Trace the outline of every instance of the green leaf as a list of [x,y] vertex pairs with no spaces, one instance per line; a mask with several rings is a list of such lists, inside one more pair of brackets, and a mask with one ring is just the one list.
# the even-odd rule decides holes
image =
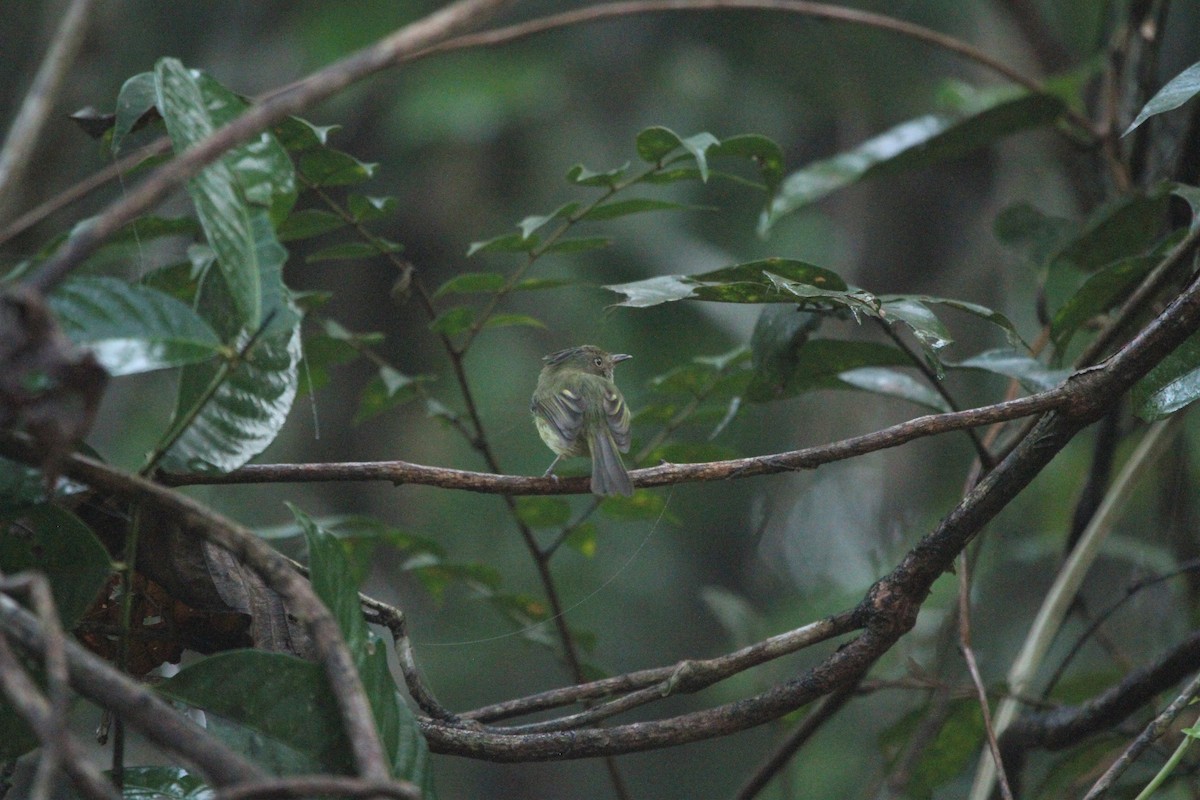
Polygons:
[[746,398],[755,402],[771,401],[797,395],[811,390],[845,388],[845,382],[840,378],[841,374],[864,367],[911,366],[911,359],[897,348],[873,342],[826,339],[803,340],[786,358],[778,357],[769,370],[757,370],[746,390]]
[[385,240],[378,240],[373,242],[359,241],[347,242],[323,248],[307,256],[306,263],[316,263],[332,261],[359,260],[367,260],[377,258],[384,253],[395,253],[403,251],[403,246],[398,243]]
[[510,233],[498,236],[488,240],[474,242],[468,247],[467,258],[482,252],[530,252],[541,242],[538,236],[525,237],[518,233]]
[[349,195],[347,202],[350,211],[356,221],[361,222],[376,220],[387,216],[395,212],[398,206],[398,200],[392,196],[372,196],[353,193]]
[[35,570],[44,574],[49,581],[56,607],[65,628],[69,630],[75,627],[106,584],[113,570],[108,553],[89,527],[73,514],[60,506],[45,504],[30,508],[5,520],[6,534],[0,537],[0,571],[7,575],[28,570]]
[[504,313],[491,315],[482,326],[485,328],[491,328],[520,326],[542,328],[546,327],[544,323],[536,318],[529,315],[514,313]]
[[661,163],[664,158],[678,148],[686,150],[695,161],[698,173],[702,182],[707,182],[708,174],[707,151],[719,144],[719,140],[708,133],[700,133],[683,139],[667,128],[656,126],[641,131],[637,136],[636,145],[639,156],[648,163]]
[[474,321],[475,315],[474,309],[468,306],[459,306],[447,310],[438,315],[428,326],[430,330],[447,336],[451,336],[469,329]]
[[808,263],[788,259],[770,258],[737,265],[697,275],[669,275],[623,284],[604,286],[609,290],[627,296],[618,306],[641,308],[678,300],[691,299],[724,302],[755,303],[797,302],[796,295],[782,290],[771,278],[772,274],[788,281],[834,291],[845,291],[848,287],[836,273]]
[[[168,469],[181,471],[228,472],[242,466],[272,443],[285,422],[298,388],[298,366],[301,355],[300,327],[296,323],[292,329],[265,335],[252,348],[248,357],[230,370],[192,423],[167,453],[164,462]],[[182,377],[176,418],[190,409],[218,377],[217,367],[205,364],[186,368]],[[248,335],[244,335],[233,343],[237,349],[248,343]]]
[[[293,163],[285,147],[269,132],[261,132],[253,138],[229,150],[221,159],[231,168],[246,201],[268,209],[273,223],[278,224],[287,217],[297,197],[296,177]],[[249,108],[249,103],[220,84],[209,75],[201,73],[196,80],[214,126],[221,127],[233,121]]]
[[[299,386],[298,366],[301,355],[300,319],[279,276],[285,252],[273,239],[273,232],[265,211],[258,211],[254,218],[259,263],[263,270],[264,302],[272,317],[245,359],[238,360],[229,370],[191,423],[167,453],[163,463],[176,471],[227,471],[238,468],[267,447],[282,428]],[[208,273],[198,299],[198,309],[234,351],[240,352],[258,331],[239,326],[237,320],[229,319],[229,290],[219,273]],[[203,397],[207,397],[222,368],[219,364],[207,363],[184,367],[176,407],[176,420],[187,418]]]
[[1091,272],[1123,258],[1141,255],[1158,240],[1163,230],[1172,185],[1163,183],[1144,192],[1124,195],[1102,206],[1092,213],[1075,238],[1055,253],[1051,262],[1054,268],[1068,266],[1084,272]]
[[507,279],[504,275],[494,272],[470,272],[457,275],[443,283],[434,293],[434,299],[453,293],[493,293],[502,289],[506,283]]
[[309,185],[320,188],[355,185],[365,182],[374,176],[379,164],[363,162],[347,153],[329,148],[323,148],[306,150],[301,156],[298,165],[301,174]]
[[1193,334],[1133,386],[1132,395],[1134,410],[1137,415],[1148,421],[1162,418],[1181,409],[1200,397],[1200,334]]
[[819,328],[824,320],[822,314],[798,310],[793,306],[772,305],[764,308],[760,313],[751,336],[750,344],[752,379],[746,391],[748,396],[758,396],[766,399],[782,392],[795,370],[799,350]]
[[925,303],[911,297],[895,296],[880,307],[880,318],[897,320],[905,324],[928,352],[935,354],[953,342],[948,330]]
[[1145,105],[1134,120],[1122,135],[1127,135],[1152,116],[1176,109],[1200,92],[1200,61],[1186,69],[1163,86]]
[[319,665],[289,655],[252,650],[234,650],[206,657],[186,667],[157,687],[159,692],[169,698],[223,717],[255,732],[266,743],[284,746],[301,754],[332,772],[349,775],[354,769],[354,759],[342,729],[340,716],[326,677]]
[[292,116],[275,126],[273,132],[288,151],[299,152],[325,146],[331,133],[340,129],[341,125],[319,126],[300,118]]
[[[966,313],[984,320],[1000,328],[1012,346],[1029,348],[1017,331],[1014,324],[1004,315],[983,305],[957,299],[923,295],[881,295],[880,299],[885,311],[896,315],[897,304],[915,302],[925,305],[940,305]],[[913,324],[914,319],[904,319],[906,323]]]
[[848,310],[858,322],[860,313],[864,313],[872,317],[879,317],[881,313],[879,298],[855,286],[842,289],[789,280],[768,271],[765,276],[782,292],[793,296],[801,307],[819,309],[831,308]]
[[214,791],[199,777],[191,774],[186,770],[178,767],[152,766],[127,767],[122,771],[122,781],[123,787],[121,795],[125,800],[211,800]]
[[1070,374],[1069,370],[1052,369],[1026,354],[1013,349],[993,349],[976,355],[952,366],[958,368],[967,368],[980,369],[1017,380],[1027,390],[1033,392],[1048,390],[1061,384]]
[[571,515],[571,508],[569,503],[561,498],[551,497],[518,497],[516,506],[518,517],[528,526],[535,529],[553,528],[565,525],[569,522]]
[[613,201],[595,206],[584,214],[581,219],[591,221],[607,220],[638,213],[669,210],[687,210],[695,207],[670,201],[647,198],[632,198],[624,200]]
[[1078,233],[1079,224],[1071,220],[1046,214],[1030,204],[1022,202],[1006,208],[998,215],[994,224],[994,232],[998,240],[1006,246],[1021,253],[1036,266],[1044,266]]
[[578,185],[593,187],[616,188],[628,170],[630,164],[626,163],[620,167],[604,172],[595,172],[579,164],[571,167],[567,173],[566,178],[569,182]]
[[293,213],[278,226],[277,233],[280,241],[284,242],[311,238],[343,228],[348,224],[339,216],[331,212],[319,209],[304,209]]
[[48,299],[51,307],[70,339],[90,349],[109,373],[118,376],[201,362],[212,358],[221,351],[221,343],[216,334],[190,307],[172,297],[149,287],[129,284],[115,278],[101,277],[75,278],[61,287]]
[[764,235],[781,218],[857,181],[917,168],[961,157],[1016,132],[1047,125],[1058,119],[1066,110],[1062,101],[1049,95],[1019,94],[1006,90],[979,93],[965,108],[950,112],[926,115],[903,123],[845,153],[812,164],[784,178],[775,197],[760,219],[759,228]]
[[864,367],[847,371],[836,375],[839,380],[851,387],[872,393],[900,399],[941,412],[948,412],[952,410],[947,401],[932,388],[911,376],[894,370],[880,367]]
[[[234,173],[226,159],[209,165],[188,183],[188,189],[210,245],[217,255],[221,271],[229,288],[233,304],[245,324],[252,329],[262,320],[262,286],[249,210],[241,196]],[[176,59],[167,58],[159,60],[155,70],[157,102],[177,153],[208,137],[216,127],[207,109],[197,74],[188,70]]]
[[573,202],[564,205],[547,215],[536,215],[527,217],[517,224],[523,238],[528,239],[535,232],[554,220],[569,218],[579,208],[579,204]]
[[569,238],[559,239],[545,249],[545,253],[566,253],[571,254],[606,248],[612,245],[612,240],[604,237],[583,237],[581,238]]
[[1094,273],[1067,301],[1055,314],[1051,324],[1051,337],[1059,351],[1064,350],[1080,327],[1097,315],[1105,313],[1121,303],[1135,286],[1158,264],[1158,259],[1153,257],[1133,257],[1120,260]]
[[376,375],[365,388],[357,411],[352,421],[356,424],[410,401],[419,395],[419,384],[433,380],[432,376],[421,375],[417,376],[408,376],[387,365],[381,367]]
[[119,152],[120,147],[127,135],[132,132],[147,113],[156,107],[157,92],[154,72],[145,72],[133,76],[125,81],[119,92],[116,105],[114,125],[112,131],[111,148],[114,155]]
[[399,694],[388,667],[386,650],[381,641],[369,631],[362,615],[357,585],[345,552],[337,537],[317,524],[299,508],[289,503],[288,507],[305,533],[309,555],[310,580],[315,592],[337,621],[351,653],[354,657],[374,716],[375,725],[396,776],[428,786],[431,779],[427,768],[428,752],[415,720]]
[[783,153],[779,145],[767,137],[756,134],[743,134],[726,138],[708,150],[708,158],[713,159],[728,157],[750,159],[757,165],[761,177],[769,192],[774,192],[783,178]]
[[649,163],[657,162],[682,145],[681,138],[667,127],[654,126],[643,130],[636,137],[636,147],[639,157]]
[[290,502],[286,504],[304,533],[308,549],[309,579],[314,592],[335,618],[351,652],[359,657],[365,655],[370,635],[362,614],[358,593],[358,587],[353,578],[345,552],[337,538],[314,522],[311,517]]

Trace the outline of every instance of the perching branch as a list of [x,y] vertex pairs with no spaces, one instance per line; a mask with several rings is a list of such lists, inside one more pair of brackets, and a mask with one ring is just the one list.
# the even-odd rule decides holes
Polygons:
[[[629,472],[636,487],[645,488],[695,482],[736,479],[808,469],[908,443],[928,436],[1022,418],[1070,406],[1084,400],[1083,387],[1067,382],[1061,386],[1023,398],[968,410],[926,415],[876,431],[827,444],[781,453],[712,462],[669,464]],[[491,494],[524,495],[588,494],[587,477],[564,478],[500,475],[414,464],[402,461],[346,462],[319,464],[283,464],[249,465],[225,474],[195,473],[163,473],[158,478],[168,486],[215,484],[302,483],[326,481],[387,481],[397,485],[414,484]]]

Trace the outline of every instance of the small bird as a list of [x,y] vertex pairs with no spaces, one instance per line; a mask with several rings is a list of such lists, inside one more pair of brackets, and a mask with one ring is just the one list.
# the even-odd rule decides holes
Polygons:
[[630,413],[621,393],[613,381],[613,371],[616,364],[631,358],[629,354],[609,354],[590,344],[559,351],[546,356],[531,402],[531,409],[538,432],[544,442],[557,455],[544,475],[550,476],[562,457],[590,455],[592,459],[591,492],[600,496],[633,494],[632,483],[619,453],[629,452],[630,444]]

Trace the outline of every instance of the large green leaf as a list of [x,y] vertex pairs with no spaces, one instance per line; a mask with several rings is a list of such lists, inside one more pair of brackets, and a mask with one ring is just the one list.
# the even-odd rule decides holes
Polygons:
[[308,543],[310,578],[314,591],[335,617],[358,667],[385,751],[392,760],[393,774],[429,788],[432,776],[428,769],[428,754],[426,744],[412,715],[398,691],[390,672],[383,643],[369,631],[363,618],[354,573],[342,545],[334,535],[316,523],[296,506],[288,504]]
[[774,199],[760,219],[760,230],[765,233],[782,217],[858,181],[925,166],[960,157],[1019,131],[1046,125],[1059,118],[1066,111],[1062,100],[1048,95],[991,91],[970,94],[949,112],[927,115],[901,124],[849,151],[810,165],[784,178]]
[[639,308],[654,306],[661,303],[689,299],[723,302],[754,303],[798,302],[795,294],[782,290],[772,276],[820,290],[845,291],[848,287],[837,274],[812,264],[788,259],[770,258],[737,265],[697,275],[667,275],[629,283],[604,286],[609,290],[627,296],[616,305]]
[[1176,109],[1200,92],[1200,61],[1186,69],[1162,87],[1144,106],[1123,135],[1130,133],[1147,119],[1152,116]]
[[1051,337],[1059,351],[1064,350],[1080,327],[1090,319],[1119,305],[1159,261],[1153,257],[1132,257],[1120,260],[1094,273],[1084,283],[1056,312],[1051,323]]
[[[171,699],[213,713],[257,734],[261,746],[290,750],[326,770],[348,775],[353,771],[354,761],[342,728],[339,712],[322,669],[318,664],[287,655],[253,650],[236,650],[223,652],[197,661],[158,686],[158,691]],[[244,743],[251,743],[247,737],[240,737]]]
[[1103,205],[1092,213],[1076,235],[1058,250],[1051,258],[1051,268],[1071,267],[1082,272],[1091,272],[1123,258],[1141,255],[1162,237],[1172,185],[1163,182],[1146,191],[1124,195]]
[[[301,355],[300,327],[296,323],[291,329],[265,334],[251,347],[246,357],[228,368],[222,380],[219,366],[210,364],[195,365],[183,369],[176,418],[189,413],[205,396],[209,397],[185,431],[167,453],[164,463],[168,468],[183,471],[228,472],[241,466],[261,452],[273,441],[285,422],[298,388],[298,366]],[[250,341],[251,334],[243,333],[232,344],[240,349]],[[213,382],[220,379],[216,390],[210,392]]]
[[[247,327],[256,328],[262,319],[262,285],[249,210],[242,196],[233,170],[224,159],[209,165],[188,183],[188,190],[210,245],[217,255],[218,263],[229,288],[234,307]],[[159,61],[155,70],[157,102],[177,153],[210,136],[217,126],[207,108],[198,73],[188,70],[177,59],[165,58]]]
[[212,358],[220,351],[221,343],[214,331],[192,308],[170,296],[147,286],[132,285],[110,277],[81,277],[66,283],[50,296],[49,303],[70,339],[90,349],[111,375],[123,375],[201,362]]
[[[222,274],[210,272],[203,281],[197,308],[234,352],[239,352],[256,338],[246,357],[224,364],[206,363],[183,368],[176,408],[176,421],[191,418],[192,422],[167,453],[164,462],[173,470],[224,471],[236,469],[268,446],[282,428],[298,388],[301,351],[300,318],[279,275],[286,251],[276,242],[265,210],[258,210],[252,218],[258,252],[256,261],[262,269],[263,304],[270,316],[263,331],[240,326],[240,321],[229,313],[233,304]],[[208,397],[198,413],[195,408]]]
[[27,570],[37,570],[48,578],[58,612],[65,628],[72,629],[92,604],[107,581],[113,569],[108,553],[87,525],[61,506],[47,504],[28,509],[5,521],[5,532],[0,537],[0,571],[8,575]]
[[[230,167],[246,201],[267,208],[274,223],[279,224],[287,217],[297,197],[296,177],[292,160],[287,151],[271,132],[265,130],[248,141],[233,148],[222,157],[222,161]],[[222,127],[241,115],[249,106],[248,102],[221,85],[209,75],[202,73],[197,76],[197,83],[214,127]]]

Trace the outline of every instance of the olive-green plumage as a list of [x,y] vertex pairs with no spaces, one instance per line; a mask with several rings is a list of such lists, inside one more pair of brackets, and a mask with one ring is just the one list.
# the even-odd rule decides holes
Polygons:
[[630,412],[613,380],[613,367],[632,356],[624,354],[611,355],[590,344],[556,352],[543,358],[544,365],[531,401],[531,409],[540,437],[557,456],[544,474],[549,475],[562,457],[590,455],[592,460],[591,491],[597,495],[632,495],[633,487],[619,453],[628,452],[630,445]]

